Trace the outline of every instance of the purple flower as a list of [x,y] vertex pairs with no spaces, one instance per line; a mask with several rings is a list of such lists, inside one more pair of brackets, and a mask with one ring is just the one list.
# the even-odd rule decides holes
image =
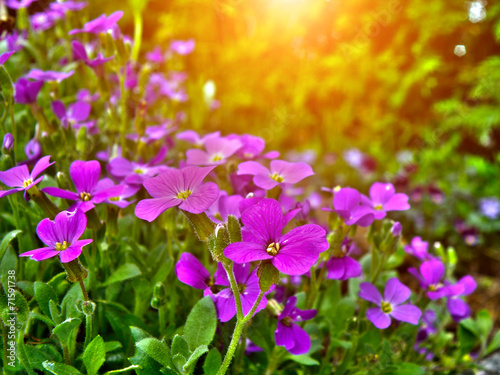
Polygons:
[[279,203],[275,199],[265,198],[258,203],[245,210],[242,214],[242,221],[245,227],[243,231],[243,241],[230,244],[224,251],[225,256],[237,263],[246,263],[259,260],[268,260],[281,272],[291,275],[305,274],[318,259],[320,253],[328,249],[329,245],[326,236],[325,230],[316,224],[309,224],[294,228],[283,236],[282,231],[289,220],[289,216],[284,217]]
[[18,33],[15,29],[12,33],[5,35],[2,37],[0,37],[0,39],[4,39],[7,43],[7,51],[15,51],[17,52],[23,49],[23,41],[26,40],[28,34],[27,30],[25,30],[20,33]]
[[73,35],[79,33],[90,33],[97,34],[107,32],[107,31],[116,27],[117,22],[121,19],[123,15],[123,11],[116,11],[108,17],[104,14],[93,20],[86,23],[82,29],[75,29],[70,31],[68,35]]
[[311,341],[307,332],[298,325],[293,323],[312,319],[316,316],[317,312],[316,310],[301,310],[296,307],[297,299],[294,295],[288,299],[282,312],[278,317],[277,328],[275,332],[275,341],[277,346],[283,346],[292,354],[296,355],[305,354],[310,349]]
[[396,193],[393,185],[389,183],[382,183],[376,182],[371,187],[369,192],[370,198],[364,197],[365,198],[363,203],[374,209],[374,213],[375,219],[379,220],[385,217],[387,211],[398,211],[407,210],[411,207],[408,203],[408,196],[401,193]]
[[37,13],[31,16],[30,17],[30,22],[33,30],[38,31],[44,31],[50,28],[55,25],[56,21],[64,18],[64,13],[60,11],[48,10],[49,11]]
[[416,341],[416,345],[426,340],[428,336],[437,332],[437,328],[435,327],[435,323],[438,319],[434,310],[426,310],[423,314],[422,319],[422,323],[417,334]]
[[428,242],[422,241],[420,237],[414,237],[411,242],[411,245],[405,245],[404,249],[406,253],[412,255],[418,259],[422,261],[434,259],[432,255],[428,253]]
[[208,292],[213,284],[210,273],[208,271],[195,256],[190,253],[182,253],[180,258],[175,267],[175,271],[176,275],[180,281],[194,288],[204,290],[204,295],[208,295]]
[[340,254],[336,254],[329,260],[324,265],[328,269],[327,278],[329,279],[348,280],[346,279],[358,277],[362,274],[362,268],[359,262],[351,257],[347,256],[351,250],[352,242],[349,238],[345,238],[343,242],[340,250]]
[[283,183],[288,183],[293,184],[298,182],[305,178],[314,174],[313,170],[308,164],[300,162],[298,163],[291,163],[280,160],[272,160],[270,163],[270,169],[267,168],[255,161],[247,161],[239,164],[237,174],[240,175],[254,175],[253,182],[259,187],[266,190],[269,190]]
[[6,2],[6,6],[12,9],[16,9],[27,8],[34,2],[38,0],[7,0]]
[[99,94],[97,93],[92,95],[89,90],[85,89],[80,89],[77,93],[76,97],[77,101],[81,101],[89,103],[91,103],[99,99]]
[[[250,272],[250,263],[245,264],[234,264],[233,267],[234,276],[240,292],[240,297],[243,314],[247,315],[256,301],[260,293],[259,280],[256,274],[257,268]],[[236,305],[235,298],[233,293],[225,270],[220,262],[214,276],[214,284],[228,287],[215,294],[216,299],[215,303],[219,320],[222,322],[226,322],[232,319],[236,314]],[[264,297],[256,309],[255,313],[265,308],[268,300]]]
[[64,80],[70,77],[74,74],[74,71],[70,71],[66,73],[62,72],[50,71],[43,71],[39,69],[33,69],[27,74],[25,78],[32,79],[36,81],[40,81],[49,82],[54,81],[59,83]]
[[390,278],[386,284],[383,298],[378,290],[373,284],[366,282],[360,284],[360,288],[359,297],[376,304],[380,307],[367,309],[366,317],[379,329],[384,329],[389,327],[391,323],[391,316],[395,319],[417,325],[422,313],[418,307],[410,304],[401,304],[410,298],[411,292],[409,288],[404,285],[396,278]]
[[445,266],[440,260],[430,260],[422,263],[419,269],[420,273],[413,267],[408,269],[408,272],[415,276],[419,280],[421,287],[427,290],[427,295],[429,299],[434,300],[441,298],[459,294],[463,291],[463,287],[461,284],[449,285],[444,285],[441,281],[445,273]]
[[[122,157],[116,157],[111,160],[108,165],[109,173],[113,176],[124,180],[127,184],[142,185],[144,181],[159,174],[169,169],[168,167],[162,165],[154,166],[155,160],[148,163],[141,163],[129,161],[129,160]],[[166,148],[162,148],[161,154],[159,154],[160,158],[157,157],[154,159],[163,159],[166,153]]]
[[[135,201],[127,201],[126,199],[131,197],[137,193],[141,186],[136,185],[132,185],[122,184],[123,188],[123,192],[120,195],[107,198],[104,202],[110,204],[112,204],[123,209]],[[108,178],[104,178],[99,181],[96,187],[96,192],[98,192],[110,188],[114,187],[114,182]]]
[[38,161],[30,173],[26,165],[22,165],[14,167],[6,171],[0,171],[0,181],[7,186],[15,188],[13,189],[0,191],[0,198],[20,191],[24,191],[24,196],[25,200],[30,200],[27,193],[29,189],[40,182],[43,178],[43,176],[37,179],[38,175],[55,162],[49,163],[50,156],[45,156]]
[[61,101],[53,101],[51,104],[53,113],[59,118],[63,127],[67,128],[68,126],[75,127],[85,121],[89,117],[91,109],[91,105],[87,102],[79,101],[72,104],[66,109],[64,105]]
[[36,102],[37,96],[44,82],[42,81],[38,81],[32,82],[25,78],[19,78],[14,87],[15,91],[14,96],[16,103],[25,104],[31,104]]
[[462,286],[462,291],[459,293],[450,296],[447,300],[447,307],[450,314],[454,321],[458,322],[469,317],[471,313],[469,305],[463,300],[458,297],[468,295],[474,292],[477,286],[476,282],[472,276],[467,275],[461,278],[457,283],[457,284]]
[[73,56],[76,61],[81,60],[88,66],[93,69],[97,76],[101,76],[105,73],[102,65],[111,60],[114,59],[114,55],[108,58],[104,58],[101,52],[97,54],[96,58],[92,59],[89,58],[86,50],[83,44],[77,41],[72,41],[71,43],[73,52]]
[[146,55],[146,59],[150,62],[161,64],[165,61],[165,57],[161,47],[160,46],[156,46],[152,51],[147,53]]
[[2,148],[3,148],[8,151],[12,149],[14,144],[14,138],[12,134],[10,133],[6,133],[3,140]]
[[219,131],[211,133],[208,134],[202,137],[199,136],[197,132],[190,130],[182,132],[178,133],[177,132],[176,138],[187,142],[195,145],[199,147],[205,146],[205,142],[211,138],[218,138],[220,137],[220,133]]
[[212,171],[214,167],[196,167],[192,166],[177,170],[173,169],[166,171],[155,177],[149,179],[144,182],[144,187],[154,199],[144,199],[137,204],[135,211],[136,216],[150,222],[154,220],[164,211],[172,207],[177,206],[181,209],[194,214],[198,214],[204,212],[218,198],[218,188],[216,184],[212,182],[203,183],[203,179]]
[[27,143],[25,147],[25,153],[28,158],[27,160],[19,162],[18,164],[21,165],[30,165],[36,162],[40,158],[42,153],[42,149],[40,143],[34,138],[27,142]]
[[170,45],[170,49],[180,55],[186,55],[190,53],[194,50],[195,44],[195,43],[194,39],[188,39],[190,40],[182,41],[172,41]]
[[334,194],[333,201],[334,210],[327,208],[323,208],[323,210],[335,212],[342,218],[347,225],[358,225],[362,227],[366,227],[371,225],[375,218],[375,213],[371,208],[361,205],[362,195],[357,190],[350,188],[342,188],[339,190],[333,189]]
[[249,355],[247,354],[258,352],[262,352],[263,350],[262,348],[258,346],[249,339],[247,337],[246,342],[245,354]]
[[204,144],[206,151],[204,151],[197,149],[191,149],[186,152],[186,161],[187,165],[217,165],[225,163],[227,158],[233,155],[243,144],[237,139],[231,139],[219,137],[217,138],[213,137],[206,140]]
[[146,144],[150,144],[155,142],[159,140],[164,140],[171,133],[177,129],[173,125],[172,127],[172,122],[167,120],[163,123],[158,125],[152,125],[147,127],[143,136],[139,137],[136,133],[126,135],[127,138],[138,142],[142,142]]
[[488,198],[484,198],[480,199],[479,204],[480,212],[485,216],[493,220],[497,218],[500,214],[500,201],[495,197],[486,197]]
[[209,207],[208,213],[212,220],[216,222],[226,222],[230,214],[239,218],[240,218],[239,204],[244,198],[239,195],[234,195],[228,196],[227,192],[220,190],[218,199]]
[[85,1],[77,1],[67,0],[63,2],[53,2],[49,4],[51,10],[67,13],[65,12],[72,11],[78,11],[84,9],[89,4]]
[[[240,158],[248,160],[254,159],[260,156],[264,150],[265,146],[265,142],[264,139],[248,134],[244,134],[240,136],[235,136],[242,142],[242,148],[238,149],[237,154]],[[272,159],[279,157],[280,153],[276,151],[271,151],[261,156],[265,158]]]
[[84,212],[86,212],[95,207],[95,204],[99,204],[109,198],[120,196],[124,190],[124,185],[118,185],[107,188],[101,190],[97,190],[97,186],[101,171],[101,167],[98,161],[85,161],[75,160],[70,167],[70,176],[75,186],[77,192],[68,191],[54,187],[48,187],[41,190],[52,196],[75,201],[77,202],[69,208],[71,210],[78,208]]
[[92,242],[93,239],[79,240],[86,228],[87,220],[85,215],[82,211],[78,210],[72,212],[64,211],[59,213],[53,221],[47,218],[42,220],[38,225],[36,230],[39,237],[47,247],[36,249],[20,254],[20,256],[31,256],[31,259],[38,261],[44,260],[58,255],[62,263],[70,262],[78,257],[83,250],[82,248]]
[[0,55],[0,65],[6,64],[4,63],[16,52],[14,51],[8,51]]

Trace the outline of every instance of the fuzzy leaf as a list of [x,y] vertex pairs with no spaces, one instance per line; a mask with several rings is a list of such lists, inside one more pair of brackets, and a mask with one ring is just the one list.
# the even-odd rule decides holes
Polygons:
[[184,329],[184,336],[188,343],[191,350],[194,350],[202,345],[209,345],[214,337],[217,324],[217,316],[214,304],[211,298],[207,296],[198,301],[191,311],[187,319]]
[[14,230],[4,235],[0,243],[0,260],[2,259],[7,248],[10,243],[18,234],[22,233],[22,231],[20,230]]
[[208,353],[208,354],[205,359],[203,366],[203,370],[205,375],[216,375],[222,363],[222,359],[221,355],[217,349],[216,348],[212,348]]
[[135,264],[131,263],[126,263],[121,266],[111,274],[111,275],[102,286],[106,286],[114,283],[119,282],[133,278],[141,275],[141,271]]
[[176,355],[176,354],[180,354],[184,356],[185,358],[189,358],[191,354],[191,352],[189,349],[189,345],[187,341],[183,337],[179,335],[175,335],[172,341],[171,352],[172,357]]
[[71,366],[65,364],[53,362],[46,361],[43,363],[43,367],[48,371],[53,374],[58,375],[83,375],[78,370]]
[[42,282],[34,282],[34,291],[35,297],[41,309],[45,315],[49,317],[51,316],[50,307],[50,301],[52,300],[58,302],[56,293],[49,285]]
[[98,371],[105,361],[106,355],[105,346],[104,341],[100,335],[98,335],[88,344],[83,355],[83,361],[85,366],[87,370],[88,375],[94,375],[98,373]]
[[77,318],[69,318],[61,323],[55,327],[52,331],[60,340],[62,345],[68,345],[68,344],[74,336],[73,335],[78,328],[81,322],[81,320]]
[[197,348],[196,348],[188,359],[183,368],[184,371],[188,371],[188,368],[193,365],[195,365],[197,361],[201,356],[207,352],[208,352],[208,348],[206,345],[202,345]]
[[146,353],[146,354],[159,363],[166,367],[172,366],[171,365],[170,349],[166,343],[155,338],[146,338],[136,343],[136,346]]

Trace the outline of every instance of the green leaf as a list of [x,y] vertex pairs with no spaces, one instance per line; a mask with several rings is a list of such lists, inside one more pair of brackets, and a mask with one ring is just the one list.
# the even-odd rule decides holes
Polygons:
[[214,338],[217,322],[217,317],[214,304],[211,298],[207,296],[198,301],[191,311],[187,319],[184,329],[184,336],[188,343],[191,350],[193,350],[202,345],[209,345]]
[[33,318],[40,320],[45,323],[51,328],[55,326],[55,323],[48,317],[35,311],[31,311],[30,313],[30,317]]
[[186,362],[186,358],[182,355],[180,354],[176,354],[172,359],[173,365],[176,367],[179,372],[184,373],[183,368]]
[[208,354],[205,359],[203,366],[203,370],[205,375],[216,375],[222,363],[222,359],[221,355],[217,349],[216,348],[212,348],[208,353]]
[[12,82],[10,76],[4,66],[0,66],[0,88],[1,92],[4,97],[6,102],[10,100],[11,97],[12,99],[13,93],[13,87]]
[[80,325],[81,320],[77,318],[69,318],[64,321],[55,327],[51,332],[56,335],[60,340],[62,345],[68,345],[71,340],[76,336],[76,331]]
[[52,300],[58,302],[57,296],[54,290],[49,285],[42,282],[34,282],[34,289],[35,299],[37,300],[38,304],[45,315],[49,317],[51,316],[50,307],[50,301]]
[[2,259],[7,248],[10,243],[18,234],[22,233],[22,231],[20,230],[13,230],[5,235],[2,239],[0,243],[0,260]]
[[146,353],[146,354],[159,363],[166,367],[172,366],[171,365],[170,349],[166,343],[155,338],[146,338],[136,343],[136,346]]
[[[144,375],[155,374],[159,373],[161,368],[160,364],[153,359],[140,349],[136,347],[136,352],[134,356],[129,358],[129,360],[132,364],[140,366],[136,371],[137,375]],[[151,338],[151,335],[142,329],[134,326],[130,326],[131,335],[135,342],[138,342],[146,338]]]
[[493,321],[490,314],[486,309],[483,309],[478,312],[476,320],[477,322],[477,326],[482,339],[486,341],[492,330],[493,326]]
[[53,362],[46,361],[42,364],[45,369],[53,374],[58,375],[83,375],[78,370],[71,366],[65,364]]
[[59,308],[57,304],[54,300],[50,300],[49,303],[49,309],[52,320],[56,325],[60,324],[62,322],[61,313]]
[[500,349],[500,331],[497,331],[487,348],[486,353],[487,354],[488,354],[499,349]]
[[94,375],[98,373],[98,371],[105,361],[106,355],[105,346],[104,341],[100,335],[98,335],[89,343],[84,352],[83,357],[83,361],[85,366],[87,370],[88,375]]
[[188,342],[183,337],[179,335],[175,335],[172,341],[171,349],[171,353],[172,357],[176,355],[176,354],[180,354],[184,356],[185,358],[189,358],[191,354],[191,351],[190,351]]
[[286,359],[287,358],[290,359],[296,362],[306,366],[314,366],[319,365],[319,362],[308,355],[307,354],[304,354],[300,355],[287,355]]
[[122,344],[120,342],[116,341],[110,341],[104,343],[105,352],[107,353],[118,349],[121,348],[122,348]]
[[6,289],[7,287],[6,294],[0,285],[0,316],[5,323],[13,316],[8,314],[17,313],[16,318],[18,322],[22,323],[26,322],[30,313],[28,304],[26,300],[23,295],[16,290],[11,287],[9,288],[7,284],[5,285]]
[[121,282],[141,275],[141,271],[135,264],[131,263],[126,263],[121,266],[111,274],[111,275],[102,286],[106,286],[117,282]]
[[465,354],[470,352],[476,345],[478,337],[476,333],[471,331],[467,326],[467,324],[461,324],[466,321],[462,321],[459,325],[458,330],[458,337],[461,354]]
[[141,366],[135,365],[131,365],[131,366],[121,369],[109,371],[104,374],[105,375],[109,375],[116,374],[129,371],[132,370],[136,370],[136,371],[141,369]]
[[206,345],[202,345],[197,348],[194,351],[188,359],[183,368],[184,371],[188,371],[188,368],[193,365],[195,365],[197,361],[201,356],[207,352],[208,352],[208,348]]
[[400,365],[399,364],[399,368],[394,373],[394,375],[423,375],[425,371],[422,367],[412,363],[404,363]]

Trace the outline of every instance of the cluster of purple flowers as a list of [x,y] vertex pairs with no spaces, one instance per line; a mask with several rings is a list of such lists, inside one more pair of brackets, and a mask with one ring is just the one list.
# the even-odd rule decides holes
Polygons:
[[[52,117],[59,126],[56,131],[67,132],[71,129],[88,136],[104,133],[97,118],[95,101],[104,101],[105,110],[126,120],[129,115],[127,105],[119,113],[113,108],[122,102],[125,91],[143,95],[133,111],[136,130],[122,135],[121,144],[111,141],[108,149],[98,152],[95,160],[75,160],[70,164],[69,173],[74,189],[67,186],[46,186],[40,190],[36,187],[43,179],[42,173],[54,164],[49,162],[51,156],[42,156],[39,130],[25,148],[27,160],[8,170],[0,172],[0,182],[13,189],[0,190],[0,198],[23,190],[26,201],[33,195],[46,194],[60,199],[59,206],[66,205],[65,210],[40,222],[37,228],[38,237],[47,246],[20,254],[37,261],[59,256],[61,263],[74,262],[92,240],[82,239],[91,214],[96,214],[96,205],[107,204],[123,209],[136,202],[134,210],[136,217],[148,222],[156,221],[165,211],[176,207],[190,218],[209,221],[209,228],[216,228],[212,238],[217,239],[218,231],[228,229],[230,216],[237,219],[241,238],[225,245],[212,267],[213,275],[192,253],[182,253],[175,267],[177,278],[183,283],[200,290],[214,302],[219,320],[225,324],[237,315],[239,306],[244,316],[264,310],[273,301],[272,311],[276,319],[275,342],[295,355],[307,353],[312,345],[309,335],[297,322],[313,319],[318,311],[314,309],[299,310],[296,294],[276,288],[279,278],[269,277],[272,286],[261,291],[262,273],[285,274],[292,291],[320,268],[327,278],[341,281],[363,277],[362,266],[356,258],[360,251],[349,233],[353,226],[369,227],[393,211],[404,211],[410,208],[408,195],[397,193],[393,184],[378,182],[372,184],[367,195],[349,187],[338,187],[323,190],[333,194],[332,207],[321,207],[337,219],[334,229],[323,223],[316,212],[322,205],[321,197],[316,191],[303,200],[305,189],[297,184],[314,175],[312,167],[303,161],[282,161],[278,151],[265,152],[265,139],[248,134],[223,136],[219,131],[202,136],[193,130],[176,132],[186,116],[179,111],[174,118],[152,115],[147,110],[164,98],[178,104],[187,100],[184,73],[155,71],[140,84],[140,68],[134,63],[121,61],[120,55],[131,43],[121,32],[117,24],[124,12],[116,12],[108,16],[104,14],[69,32],[73,39],[82,34],[109,34],[118,47],[106,57],[99,51],[98,38],[89,43],[76,39],[71,41],[71,55],[59,71],[33,69],[16,81],[14,98],[17,104],[28,104],[38,121],[51,125],[37,104],[37,98],[45,83],[52,90],[65,80],[72,81],[75,71],[63,66],[70,60],[87,70],[99,81],[115,84],[110,89],[92,93],[84,88],[73,95],[70,101],[56,99],[51,101]],[[445,266],[439,257],[430,254],[427,243],[417,236],[404,250],[421,262],[418,269],[412,268],[408,271],[416,277],[429,300],[446,299],[446,306],[454,320],[459,321],[470,315],[470,309],[463,297],[473,292],[476,286],[471,276],[465,276],[455,283],[445,279]],[[359,297],[378,306],[367,309],[366,316],[377,328],[387,329],[393,319],[417,325],[422,315],[422,310],[411,302],[411,291],[395,277],[386,282],[383,296],[375,283],[361,282]],[[47,10],[31,16],[31,28],[36,32],[48,29],[70,12],[78,11],[87,5],[83,2],[68,1],[51,4]],[[159,46],[145,56],[156,69],[167,60],[191,53],[196,45],[193,40],[172,42],[165,52]],[[350,165],[363,171],[374,171],[375,161],[357,150],[350,150],[343,156]],[[16,41],[24,36],[16,34],[8,43],[10,51],[0,56],[3,65],[19,48]],[[387,242],[401,237],[401,223],[392,223]],[[13,8],[25,7],[35,0],[9,0],[6,5]],[[427,311],[424,315],[425,335],[432,334],[432,318]],[[15,141],[12,135],[4,137],[3,148],[10,151]],[[170,151],[176,146],[182,151],[179,163]],[[496,216],[490,201],[485,216]],[[237,287],[237,294],[231,283],[233,277]],[[418,343],[425,341],[423,332]]]

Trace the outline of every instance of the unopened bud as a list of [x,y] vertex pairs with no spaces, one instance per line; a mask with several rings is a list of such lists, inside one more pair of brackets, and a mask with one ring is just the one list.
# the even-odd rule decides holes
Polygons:
[[14,143],[14,138],[12,134],[10,133],[6,133],[4,137],[3,142],[2,149],[3,147],[4,152],[10,151],[13,147]]

